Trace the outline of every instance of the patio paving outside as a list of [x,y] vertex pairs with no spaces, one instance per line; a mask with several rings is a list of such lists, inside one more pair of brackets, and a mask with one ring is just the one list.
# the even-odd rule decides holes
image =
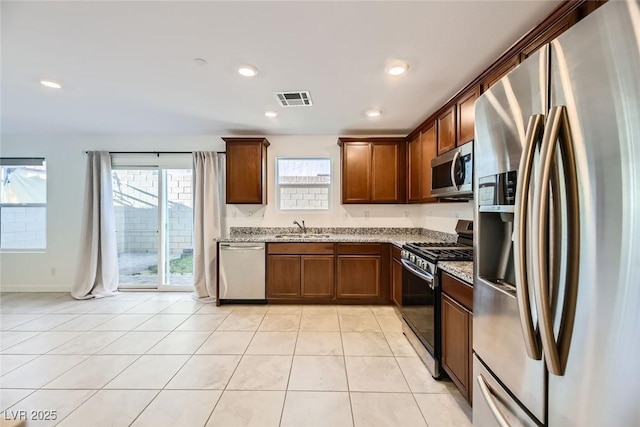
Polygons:
[[[157,274],[150,271],[150,267],[156,266],[158,262],[158,258],[157,253],[133,252],[122,252],[118,254],[118,260],[120,273],[119,280],[120,284],[158,284]],[[173,273],[169,275],[169,280],[171,285],[179,285],[192,286],[194,282],[194,277],[192,271],[191,273],[181,274]],[[181,253],[169,255],[171,260],[180,259]]]

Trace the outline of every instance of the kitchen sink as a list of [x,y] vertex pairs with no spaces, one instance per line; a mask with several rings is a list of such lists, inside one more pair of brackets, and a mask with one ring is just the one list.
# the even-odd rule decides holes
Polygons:
[[275,238],[282,239],[287,239],[291,238],[296,239],[310,239],[327,238],[331,236],[327,234],[279,234],[281,235],[276,235]]

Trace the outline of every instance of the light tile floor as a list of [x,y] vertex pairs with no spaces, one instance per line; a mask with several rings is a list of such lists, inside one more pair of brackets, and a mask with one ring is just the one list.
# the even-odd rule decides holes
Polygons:
[[0,409],[2,418],[13,418],[26,412],[29,426],[225,426],[295,426],[367,426],[426,426],[433,427],[470,426],[470,409],[450,382],[433,380],[402,333],[398,313],[391,306],[221,306],[194,302],[187,293],[129,292],[101,300],[73,301],[66,293],[7,293],[0,295]]

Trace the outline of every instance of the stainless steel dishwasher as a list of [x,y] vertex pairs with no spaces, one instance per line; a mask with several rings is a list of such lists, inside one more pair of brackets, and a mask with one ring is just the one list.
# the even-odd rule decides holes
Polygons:
[[226,302],[241,301],[265,301],[265,243],[220,243],[219,299]]

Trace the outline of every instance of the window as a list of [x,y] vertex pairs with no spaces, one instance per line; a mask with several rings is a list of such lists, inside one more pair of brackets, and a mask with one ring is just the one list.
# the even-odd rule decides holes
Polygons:
[[46,220],[47,180],[46,165],[43,158],[0,158],[0,249],[46,249]]
[[331,178],[331,158],[276,158],[276,192],[278,196],[280,210],[329,210],[329,205]]

